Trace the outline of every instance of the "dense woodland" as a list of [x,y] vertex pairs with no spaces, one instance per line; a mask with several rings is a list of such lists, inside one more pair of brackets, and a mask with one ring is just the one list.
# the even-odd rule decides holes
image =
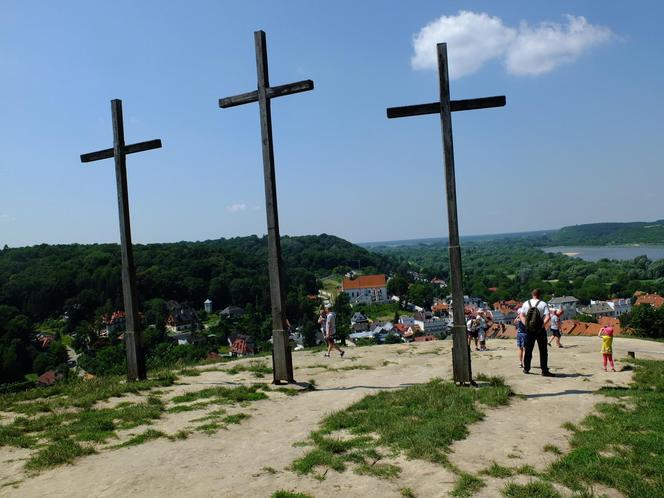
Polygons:
[[[121,372],[124,368],[123,342],[112,336],[104,347],[94,347],[100,316],[122,308],[119,246],[112,244],[79,245],[75,244],[6,248],[0,251],[0,383],[25,381],[24,376],[62,367],[67,358],[64,343],[83,353],[79,363],[93,373]],[[146,328],[145,338],[149,366],[194,361],[227,342],[228,335],[237,331],[247,334],[266,347],[271,333],[266,238],[252,237],[135,246],[139,298]],[[491,302],[503,299],[525,299],[534,286],[542,289],[546,297],[572,294],[583,302],[614,297],[630,297],[637,290],[664,294],[664,260],[651,261],[643,255],[631,261],[603,260],[591,263],[559,254],[545,253],[539,248],[551,241],[550,234],[465,242],[463,249],[464,292]],[[361,267],[363,273],[381,272],[391,276],[387,291],[419,306],[429,306],[435,297],[446,297],[448,289],[429,284],[431,277],[449,278],[447,247],[443,242],[392,247],[372,247],[371,252],[334,236],[324,235],[282,238],[286,290],[287,318],[310,339],[316,333],[316,301],[306,297],[317,293],[325,277],[339,278],[347,271]],[[243,306],[246,315],[231,323],[222,319],[192,346],[176,346],[164,332],[167,301],[174,300],[200,310],[206,298],[211,298],[217,311],[229,305]],[[659,337],[661,315],[638,312],[633,327],[645,335]],[[35,338],[40,329],[55,334],[56,341],[43,349]],[[342,334],[351,309],[342,299],[338,304],[339,323]],[[601,230],[590,224],[586,233],[598,237]],[[579,237],[569,243],[580,243]]]
[[548,235],[549,240],[552,244],[561,245],[608,245],[631,244],[664,244],[664,219],[652,222],[610,223],[601,223],[578,225],[565,227]]
[[[0,382],[21,380],[26,373],[40,373],[53,365],[37,359],[43,352],[33,343],[37,328],[56,329],[58,336],[74,335],[78,342],[73,346],[84,347],[84,339],[94,333],[100,316],[122,308],[122,301],[119,246],[115,244],[73,245],[44,245],[23,248],[6,248],[0,252]],[[263,340],[269,337],[269,290],[267,268],[267,238],[253,236],[200,242],[136,245],[134,250],[139,298],[147,325],[155,325],[154,331],[146,333],[147,350],[154,353],[154,362],[191,356],[193,348],[165,346],[163,328],[166,301],[175,300],[201,310],[204,299],[211,298],[217,310],[232,304],[245,307],[247,312],[239,324],[232,324]],[[323,234],[319,236],[283,237],[282,244],[285,273],[287,315],[293,324],[304,324],[315,319],[312,303],[305,296],[318,293],[319,279],[332,274],[341,274],[359,265],[366,271],[392,272],[396,270],[390,258],[361,248],[339,238]],[[83,358],[92,368],[101,361],[106,366],[123,361],[122,344],[112,340],[111,347],[89,359]],[[228,332],[228,324],[220,324],[222,335]],[[195,355],[205,354],[204,343]],[[61,343],[54,347],[61,351]]]

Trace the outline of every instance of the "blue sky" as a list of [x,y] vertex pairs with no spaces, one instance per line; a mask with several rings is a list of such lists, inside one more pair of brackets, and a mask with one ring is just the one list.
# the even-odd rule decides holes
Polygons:
[[[257,104],[220,111],[216,99],[256,88],[253,30],[267,31],[272,85],[310,78],[315,81],[315,91],[276,99],[272,105],[282,234],[332,233],[356,242],[440,236],[447,232],[439,120],[434,116],[386,120],[385,107],[437,100],[437,76],[425,47],[448,40],[453,71],[452,98],[466,98],[506,94],[508,107],[453,115],[461,234],[474,234],[537,230],[585,222],[664,219],[662,152],[664,111],[661,19],[664,5],[659,1],[623,2],[571,1],[544,2],[420,1],[245,1],[241,2],[79,1],[0,1],[0,245],[19,246],[39,243],[106,242],[119,240],[113,161],[80,164],[79,154],[112,146],[109,100],[123,99],[127,143],[161,137],[164,149],[128,156],[128,169],[133,236],[136,243],[193,240],[266,233]],[[414,50],[416,35],[423,49]]]

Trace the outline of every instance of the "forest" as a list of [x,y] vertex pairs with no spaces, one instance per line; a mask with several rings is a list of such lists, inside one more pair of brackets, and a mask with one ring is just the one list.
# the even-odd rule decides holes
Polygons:
[[[56,331],[57,337],[74,335],[80,343],[99,327],[99,317],[122,308],[122,301],[119,246],[115,244],[69,245],[42,245],[23,248],[4,248],[0,254],[0,382],[21,381],[28,372],[40,373],[63,361],[62,344],[58,340],[44,352],[35,345],[34,335],[40,330]],[[155,332],[146,334],[146,347],[155,353],[155,362],[191,355],[192,348],[158,346],[167,342],[163,333],[165,302],[171,300],[186,303],[199,311],[208,297],[218,311],[231,304],[245,307],[247,312],[239,326],[262,341],[268,338],[270,305],[267,266],[267,237],[252,236],[198,242],[134,245],[139,300],[147,325],[155,325]],[[324,234],[317,236],[282,237],[282,246],[285,274],[287,316],[295,326],[315,319],[314,312],[305,296],[317,293],[320,278],[333,274],[340,275],[359,265],[366,272],[391,272],[397,269],[389,257],[370,252],[337,237]],[[100,354],[109,357],[105,364],[123,360],[122,345],[111,339],[110,349]],[[53,361],[47,362],[39,358],[50,353]],[[99,359],[97,354],[87,362],[93,366]],[[207,352],[203,343],[197,354],[203,356]]]

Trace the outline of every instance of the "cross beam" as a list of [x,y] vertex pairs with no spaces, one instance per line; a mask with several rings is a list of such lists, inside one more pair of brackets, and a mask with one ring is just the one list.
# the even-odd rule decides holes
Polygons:
[[154,149],[162,147],[161,140],[153,140],[129,145],[125,145],[122,105],[122,100],[116,99],[111,101],[114,144],[113,149],[106,149],[81,155],[81,162],[85,163],[110,158],[115,158],[116,180],[120,227],[122,263],[122,279],[124,308],[126,319],[125,341],[127,360],[127,377],[129,381],[146,379],[146,371],[145,358],[142,341],[142,333],[140,320],[138,314],[138,305],[136,289],[136,280],[131,235],[126,168],[126,155],[133,153]]
[[286,317],[284,311],[283,265],[281,252],[276,185],[270,102],[272,98],[308,91],[314,88],[313,81],[307,80],[279,86],[271,87],[269,83],[266,37],[263,31],[254,32],[257,74],[257,90],[225,98],[219,99],[219,107],[226,108],[254,102],[259,102],[261,131],[268,237],[268,259],[273,333],[273,383],[278,384],[283,381],[294,382],[291,351],[289,345],[289,337]]
[[465,324],[461,256],[458,225],[455,172],[451,112],[504,106],[507,99],[503,96],[450,101],[448,60],[446,43],[439,43],[437,47],[438,69],[440,97],[439,102],[401,107],[387,108],[387,118],[395,118],[431,114],[440,114],[444,157],[448,219],[449,235],[449,243],[450,275],[452,287],[453,329],[453,369],[454,381],[461,385],[473,384],[469,348],[467,341]]

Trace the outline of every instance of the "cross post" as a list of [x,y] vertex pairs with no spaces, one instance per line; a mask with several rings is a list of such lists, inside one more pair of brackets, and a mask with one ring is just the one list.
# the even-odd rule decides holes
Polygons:
[[437,47],[440,98],[439,102],[392,108],[387,108],[387,118],[394,118],[432,114],[440,114],[444,157],[449,239],[448,246],[450,265],[450,277],[452,286],[453,336],[453,372],[454,382],[460,385],[469,385],[473,384],[469,349],[466,330],[464,311],[464,297],[462,275],[462,264],[458,225],[455,170],[451,116],[451,112],[505,106],[506,96],[450,101],[447,43],[439,43]]
[[124,307],[126,321],[125,340],[127,360],[127,377],[129,381],[142,380],[146,378],[146,368],[142,337],[142,330],[138,310],[138,304],[136,290],[136,280],[131,235],[126,166],[126,155],[133,153],[154,149],[162,147],[161,140],[153,140],[129,145],[125,145],[122,106],[122,101],[118,99],[111,100],[114,145],[112,149],[106,149],[81,155],[81,162],[85,163],[114,157],[115,162],[117,193],[121,242],[122,268],[122,279]]
[[291,351],[289,345],[289,334],[287,328],[287,318],[284,314],[284,303],[283,264],[281,250],[279,226],[271,115],[271,99],[277,97],[313,90],[315,84],[310,79],[280,86],[270,87],[269,81],[266,37],[263,31],[254,32],[257,74],[257,90],[225,98],[219,99],[219,108],[226,108],[258,101],[260,112],[261,135],[268,235],[268,265],[272,316],[273,340],[273,382],[278,385],[283,381],[290,383],[294,382]]

